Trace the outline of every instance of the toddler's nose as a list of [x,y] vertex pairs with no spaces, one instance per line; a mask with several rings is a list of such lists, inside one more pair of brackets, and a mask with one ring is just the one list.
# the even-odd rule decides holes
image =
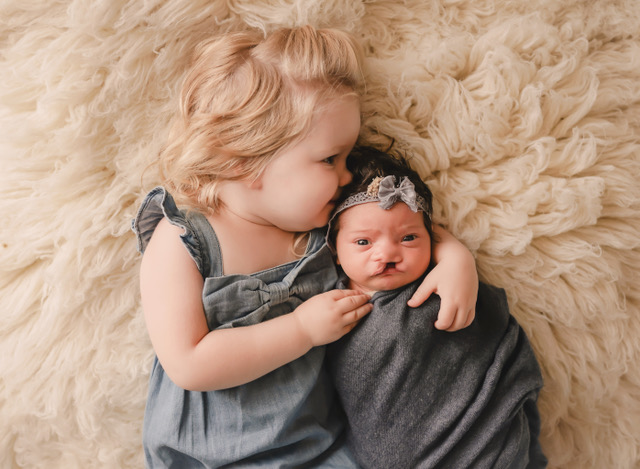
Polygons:
[[352,181],[353,177],[351,173],[347,168],[345,163],[344,162],[338,170],[339,172],[339,187],[343,187],[348,184]]

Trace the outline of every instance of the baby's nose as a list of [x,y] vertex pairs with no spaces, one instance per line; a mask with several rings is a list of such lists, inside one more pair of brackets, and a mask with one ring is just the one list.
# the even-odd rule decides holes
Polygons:
[[376,247],[376,253],[375,260],[380,262],[389,263],[396,263],[401,261],[400,251],[397,246],[393,243],[388,242],[379,243]]

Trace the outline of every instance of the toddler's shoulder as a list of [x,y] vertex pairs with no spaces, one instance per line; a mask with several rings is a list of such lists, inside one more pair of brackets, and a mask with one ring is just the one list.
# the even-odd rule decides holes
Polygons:
[[203,275],[208,274],[209,268],[206,240],[203,240],[202,230],[198,230],[192,223],[194,217],[189,217],[186,212],[179,209],[170,193],[164,187],[157,187],[150,191],[143,200],[136,216],[132,221],[132,229],[136,236],[139,253],[145,253],[153,237],[153,243],[163,248],[179,247],[182,251],[186,250]]

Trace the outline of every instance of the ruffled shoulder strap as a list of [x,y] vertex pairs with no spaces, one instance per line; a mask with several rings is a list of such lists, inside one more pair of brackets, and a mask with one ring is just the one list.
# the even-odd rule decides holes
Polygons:
[[[136,216],[132,221],[132,228],[137,238],[137,248],[140,253],[144,252],[154,231],[161,220],[166,217],[170,223],[183,229],[184,233],[180,235],[182,242],[195,262],[203,277],[210,276],[215,269],[210,260],[206,242],[209,236],[203,233],[203,222],[199,222],[201,218],[207,219],[197,212],[186,213],[178,208],[172,196],[162,187],[155,187],[144,199]],[[213,234],[216,244],[218,242]],[[207,226],[212,230],[207,221]]]

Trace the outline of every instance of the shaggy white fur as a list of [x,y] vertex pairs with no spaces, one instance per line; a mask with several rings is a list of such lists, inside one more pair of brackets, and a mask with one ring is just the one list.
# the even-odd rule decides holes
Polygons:
[[138,257],[129,223],[145,191],[158,181],[156,172],[147,168],[163,142],[180,80],[194,44],[210,33],[251,27],[269,30],[281,25],[310,24],[348,29],[362,39],[368,58],[363,140],[382,145],[395,138],[435,193],[435,217],[474,252],[482,280],[506,288],[512,311],[530,336],[547,381],[541,395],[542,443],[553,468],[640,468],[640,282],[640,2],[603,0],[487,0],[395,1],[235,0],[63,1],[0,2],[0,309],[0,467],[141,467],[141,425],[152,353],[141,316],[137,283]]

